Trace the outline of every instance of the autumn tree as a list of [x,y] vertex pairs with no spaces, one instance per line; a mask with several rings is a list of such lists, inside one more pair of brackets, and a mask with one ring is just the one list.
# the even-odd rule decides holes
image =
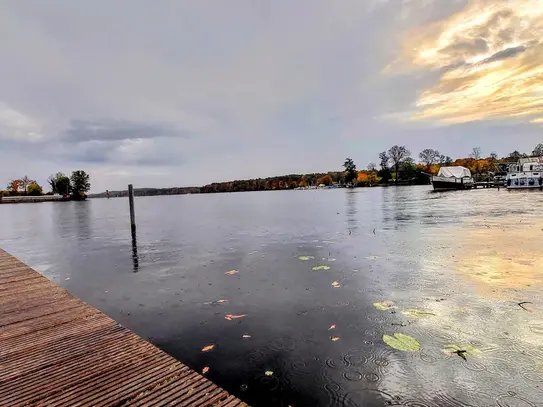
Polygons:
[[318,179],[317,182],[318,185],[322,184],[327,185],[331,185],[333,181],[331,176],[327,174],[327,175],[324,176]]
[[70,179],[71,183],[73,198],[76,199],[80,199],[85,197],[85,193],[90,190],[90,183],[89,179],[90,179],[89,175],[85,171],[79,170],[77,171],[73,171]]
[[346,158],[345,162],[344,162],[343,166],[345,169],[345,179],[347,183],[352,183],[357,177],[358,173],[356,169],[356,166],[354,162],[351,158]]
[[424,149],[419,153],[419,157],[422,163],[425,164],[426,168],[429,168],[431,165],[436,164],[439,162],[441,155],[439,151],[438,150],[430,149]]
[[539,157],[543,156],[543,144],[539,143],[540,144],[537,144],[532,152],[532,156]]
[[15,179],[11,181],[10,181],[8,185],[7,184],[7,189],[10,193],[14,195],[18,194],[21,188],[21,182],[23,182],[19,179]]
[[404,146],[395,145],[389,149],[387,154],[395,170],[396,175],[395,176],[395,182],[397,183],[400,166],[406,159],[410,157],[411,153],[408,149]]

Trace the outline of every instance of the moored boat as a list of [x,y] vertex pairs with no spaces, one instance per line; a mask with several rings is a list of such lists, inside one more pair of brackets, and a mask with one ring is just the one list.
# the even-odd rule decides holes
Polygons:
[[520,159],[517,164],[510,165],[506,178],[506,185],[507,189],[543,189],[543,157],[533,157],[531,158]]
[[469,169],[461,166],[453,166],[451,167],[441,167],[437,176],[432,176],[431,181],[435,191],[460,190],[469,189],[473,188],[474,184],[473,178]]

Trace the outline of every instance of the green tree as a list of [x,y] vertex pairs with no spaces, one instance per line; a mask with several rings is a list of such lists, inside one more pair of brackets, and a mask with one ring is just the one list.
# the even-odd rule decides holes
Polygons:
[[345,174],[345,179],[347,183],[352,183],[357,177],[358,173],[356,169],[356,166],[354,162],[351,158],[346,158],[345,163],[344,161],[343,167],[345,168],[346,176]]
[[522,158],[526,158],[527,156],[527,155],[516,150],[511,153],[510,153],[508,157],[505,157],[509,160],[513,161],[517,161]]
[[72,194],[74,199],[84,199],[86,195],[85,195],[90,189],[90,185],[89,176],[86,172],[81,170],[77,170],[72,172],[71,178],[71,182]]
[[31,182],[33,183],[30,183],[27,189],[27,194],[33,196],[38,196],[42,195],[42,187],[38,184],[35,182]]
[[395,182],[399,181],[398,180],[398,175],[401,164],[408,158],[410,158],[411,152],[404,146],[395,145],[389,149],[387,154],[394,167],[396,175],[395,176]]
[[64,174],[60,172],[49,176],[48,181],[51,187],[52,192],[62,195],[69,195],[71,188],[70,179]]
[[532,156],[540,157],[543,156],[543,144],[539,143],[540,144],[537,144],[532,152]]

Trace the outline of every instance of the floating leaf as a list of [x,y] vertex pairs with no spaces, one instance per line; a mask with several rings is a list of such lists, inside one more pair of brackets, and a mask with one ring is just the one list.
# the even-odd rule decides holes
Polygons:
[[242,338],[247,339],[251,338],[251,336],[246,334],[242,336]]
[[380,259],[380,257],[375,255],[371,255],[371,256],[366,257],[367,259],[372,260],[376,260]]
[[314,256],[299,256],[299,258],[298,256],[299,260],[306,261],[313,259],[314,259]]
[[226,299],[219,299],[221,300],[217,300],[216,303],[224,303],[229,301]]
[[403,351],[411,351],[411,352],[420,350],[420,343],[415,339],[407,335],[400,333],[395,333],[394,336],[383,335],[383,341],[388,345],[398,350]]
[[422,318],[431,316],[435,316],[436,314],[416,309],[408,309],[401,311],[402,314],[409,317],[416,318]]
[[331,330],[336,328],[336,325],[331,325],[329,329],[327,330]]
[[325,265],[318,265],[320,266],[316,266],[312,267],[312,270],[316,271],[323,270],[329,270],[330,268],[329,266]]
[[203,368],[202,373],[202,374],[206,374],[209,370],[209,366],[208,368],[207,366]]
[[265,375],[268,376],[272,376],[274,373],[275,372],[269,370],[265,372]]
[[329,258],[324,258],[321,260],[326,261],[332,262],[336,261],[336,259],[331,257],[327,257]]
[[338,336],[332,336],[330,339],[333,341],[337,341],[341,338]]
[[332,284],[333,287],[336,288],[340,288],[341,286],[339,282],[338,281],[334,281]]
[[445,346],[444,352],[456,354],[463,359],[466,360],[468,356],[473,357],[473,356],[477,356],[480,352],[480,350],[471,345],[464,345],[460,346],[452,344],[450,344]]
[[382,311],[385,311],[394,308],[394,303],[391,301],[385,301],[381,302],[377,302],[372,304],[378,309]]
[[242,318],[246,316],[247,314],[236,315],[228,314],[225,317],[225,319],[230,321],[231,320]]
[[203,347],[201,351],[203,352],[207,352],[211,350],[216,346],[214,345],[207,345],[209,346],[205,346],[204,349]]
[[239,273],[239,271],[237,270],[231,270],[224,273],[226,275],[234,275]]

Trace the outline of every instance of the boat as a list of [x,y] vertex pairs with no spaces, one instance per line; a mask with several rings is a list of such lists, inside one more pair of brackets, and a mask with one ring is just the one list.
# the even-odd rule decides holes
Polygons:
[[506,189],[543,189],[543,157],[532,157],[521,159],[515,164],[510,165],[508,171],[506,178]]
[[461,166],[452,166],[450,167],[441,167],[437,175],[438,176],[432,176],[431,181],[435,191],[460,190],[470,189],[474,187],[474,181],[469,169]]

